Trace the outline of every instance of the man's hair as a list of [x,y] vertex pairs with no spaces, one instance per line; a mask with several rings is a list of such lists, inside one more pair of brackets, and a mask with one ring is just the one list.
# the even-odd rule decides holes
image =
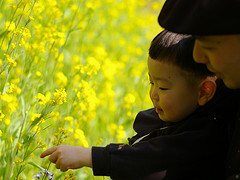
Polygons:
[[152,40],[151,45],[149,49],[149,56],[154,60],[165,62],[169,63],[178,67],[182,70],[187,73],[187,78],[191,78],[192,81],[200,80],[204,79],[209,76],[214,76],[214,73],[210,72],[207,68],[206,65],[202,64],[196,63],[193,58],[193,49],[195,40],[193,36],[174,33],[166,30],[164,30],[160,33]]

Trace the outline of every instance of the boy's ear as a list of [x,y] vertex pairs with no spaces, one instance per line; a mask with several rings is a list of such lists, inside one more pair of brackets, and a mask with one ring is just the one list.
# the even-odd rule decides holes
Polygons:
[[216,91],[217,86],[215,80],[216,82],[216,78],[214,77],[212,78],[208,78],[203,81],[202,82],[200,85],[200,89],[198,101],[198,104],[201,106],[205,105],[206,103],[212,99]]

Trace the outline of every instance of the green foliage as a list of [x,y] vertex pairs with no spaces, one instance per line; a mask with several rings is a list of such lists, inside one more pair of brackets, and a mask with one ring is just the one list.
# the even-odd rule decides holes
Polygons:
[[47,159],[39,159],[40,155],[45,149],[58,144],[65,144],[82,146],[86,147],[96,145],[103,146],[111,142],[126,142],[127,137],[133,135],[132,123],[138,111],[152,107],[148,94],[148,85],[146,61],[151,40],[161,30],[157,22],[157,18],[161,5],[159,1],[147,0],[42,0],[5,0],[0,2],[0,119],[0,180],[14,179],[30,179],[40,170],[47,168],[55,174],[55,179],[102,179],[102,177],[93,177],[92,170],[87,168],[62,173],[49,163]]

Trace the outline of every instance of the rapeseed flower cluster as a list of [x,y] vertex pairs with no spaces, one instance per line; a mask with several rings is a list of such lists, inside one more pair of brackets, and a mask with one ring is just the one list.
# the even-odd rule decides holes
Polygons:
[[34,177],[39,179],[48,178],[61,179],[99,179],[93,176],[91,170],[87,168],[63,173],[56,170],[54,166],[49,164],[48,158],[43,160],[38,157],[42,151],[55,145],[64,144],[87,147],[95,145],[103,146],[112,142],[125,142],[128,136],[134,135],[132,127],[133,120],[138,111],[152,107],[148,96],[147,69],[146,63],[150,41],[161,30],[157,22],[157,17],[163,2],[158,0],[55,0],[5,0],[0,2],[0,120],[0,179],[30,179]]

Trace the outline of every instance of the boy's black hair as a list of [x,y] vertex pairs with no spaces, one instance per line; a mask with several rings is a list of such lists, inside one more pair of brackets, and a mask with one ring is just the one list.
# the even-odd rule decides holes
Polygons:
[[196,63],[193,58],[193,49],[195,40],[193,36],[174,33],[166,30],[164,30],[156,36],[152,41],[151,45],[149,49],[149,55],[153,60],[157,60],[163,62],[171,63],[171,64],[175,65],[184,71],[188,73],[188,77],[189,75],[194,79],[204,79],[208,76],[214,76],[214,73],[210,72],[204,64]]

